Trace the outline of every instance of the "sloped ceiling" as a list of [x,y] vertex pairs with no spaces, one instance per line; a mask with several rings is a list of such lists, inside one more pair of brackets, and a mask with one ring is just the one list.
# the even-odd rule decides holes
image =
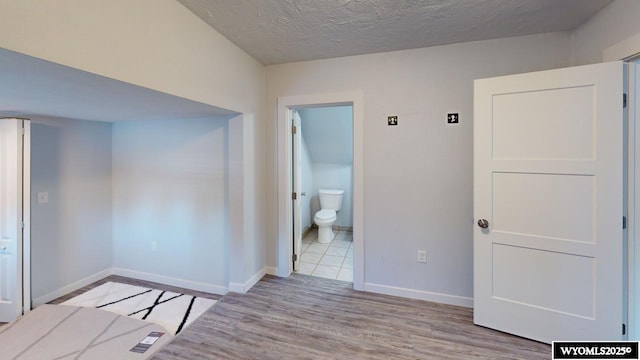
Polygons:
[[352,126],[352,106],[337,106],[333,107],[307,108],[298,110],[301,120],[301,126],[303,135],[309,151],[312,163],[324,164],[347,165],[351,165],[353,161],[352,139],[353,135]]
[[260,62],[267,65],[398,50],[549,32],[573,30],[613,0],[178,0],[200,18]]
[[110,122],[136,120],[185,119],[194,118],[225,117],[236,114],[230,111],[134,85],[96,75],[0,48],[0,113],[0,117],[24,117],[45,116]]

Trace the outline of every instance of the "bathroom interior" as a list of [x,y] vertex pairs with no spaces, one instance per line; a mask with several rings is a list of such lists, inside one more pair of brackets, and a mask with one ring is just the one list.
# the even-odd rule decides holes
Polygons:
[[299,120],[300,146],[297,165],[293,168],[300,181],[300,210],[302,244],[300,260],[296,269],[296,273],[351,282],[353,281],[353,225],[352,207],[353,177],[353,110],[351,105],[296,109]]

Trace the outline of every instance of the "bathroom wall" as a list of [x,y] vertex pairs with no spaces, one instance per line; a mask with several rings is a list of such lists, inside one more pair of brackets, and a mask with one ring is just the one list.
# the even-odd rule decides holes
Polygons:
[[[32,294],[35,304],[45,303],[74,289],[64,290],[70,285],[109,270],[112,265],[112,196],[111,179],[112,123],[45,117],[31,117],[31,212]],[[37,192],[48,192],[48,203],[37,204]]]
[[229,279],[228,218],[228,119],[208,119],[118,122],[113,124],[113,237],[114,265],[118,273],[144,279],[152,275],[157,281],[171,283],[186,283],[193,288],[219,293],[224,293]]
[[343,208],[337,215],[337,219],[334,225],[348,227],[352,227],[352,197],[353,127],[352,106],[336,106],[332,107],[307,108],[299,110],[304,137],[311,157],[312,187],[310,208],[311,218],[319,210],[318,189],[339,189],[344,190]]

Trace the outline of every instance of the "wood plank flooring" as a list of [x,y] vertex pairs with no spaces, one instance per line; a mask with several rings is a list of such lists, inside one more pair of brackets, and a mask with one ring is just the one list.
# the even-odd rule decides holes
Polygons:
[[294,274],[287,278],[280,278],[267,275],[246,294],[229,293],[152,358],[156,360],[195,359],[455,359],[550,359],[551,353],[550,346],[473,325],[471,309],[389,296],[354,291],[349,283]]

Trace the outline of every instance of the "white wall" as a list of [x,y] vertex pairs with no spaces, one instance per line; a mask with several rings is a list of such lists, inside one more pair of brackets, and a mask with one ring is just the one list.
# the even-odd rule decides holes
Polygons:
[[[616,0],[573,31],[573,65],[580,65],[603,62],[603,51],[627,39],[636,38],[640,36],[640,1],[634,0]],[[640,39],[636,42],[640,45]],[[640,51],[640,46],[636,50]]]
[[[571,62],[571,36],[567,33],[546,34],[385,53],[271,66],[267,67],[267,146],[271,155],[267,159],[268,208],[277,210],[276,117],[277,96],[363,91],[364,97],[364,199],[365,203],[364,226],[365,287],[390,290],[394,287],[402,289],[404,295],[439,293],[468,298],[472,297],[472,220],[473,79],[569,66]],[[277,211],[269,211],[269,245],[268,260],[270,265],[276,265]],[[460,125],[446,125],[446,114],[453,111],[461,113]],[[428,264],[416,263],[417,249],[427,249]],[[399,126],[387,127],[387,115],[399,115]]]
[[0,47],[96,74],[242,113],[236,120],[240,138],[233,142],[242,148],[237,174],[242,178],[242,189],[234,194],[242,204],[235,213],[241,220],[232,223],[242,229],[235,229],[229,245],[234,249],[231,261],[239,266],[232,266],[231,281],[244,284],[265,267],[265,242],[264,157],[264,121],[265,67],[213,29],[175,0],[62,0],[53,2],[46,0],[26,1],[0,1],[0,11],[5,21],[0,22]]
[[243,112],[259,110],[263,101],[262,92],[264,67],[213,29],[175,0],[109,0],[62,0],[53,2],[46,0],[0,1],[0,11],[6,19],[0,25],[0,47],[90,72],[220,107]]
[[[47,301],[52,300],[50,293],[112,267],[112,237],[111,140],[111,123],[39,117],[32,118],[31,135],[31,181],[32,295],[34,299],[45,297]],[[37,204],[37,192],[48,192],[49,203]]]
[[[228,233],[228,119],[201,119],[191,120],[146,121],[113,123],[113,233],[114,265],[119,268],[189,281],[213,287],[226,288],[228,280],[228,249],[226,243]],[[152,242],[156,242],[157,250],[152,252]]]

